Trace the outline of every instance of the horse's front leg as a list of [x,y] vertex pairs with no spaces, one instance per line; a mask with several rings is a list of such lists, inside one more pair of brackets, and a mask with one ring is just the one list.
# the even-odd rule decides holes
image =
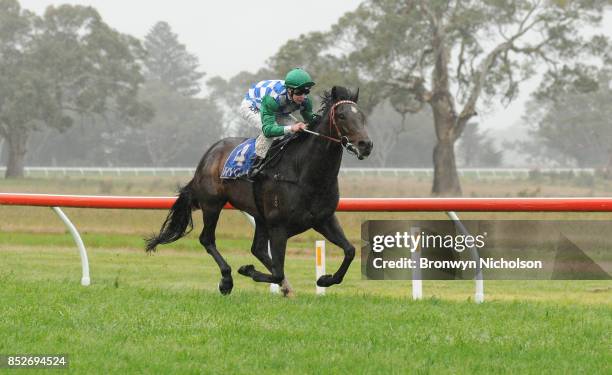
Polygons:
[[277,227],[268,229],[272,257],[270,270],[272,274],[266,274],[256,270],[253,265],[242,266],[238,271],[242,275],[250,277],[257,282],[275,283],[281,285],[285,278],[284,273],[284,263],[286,247],[288,237],[285,229],[281,227]]
[[[268,251],[268,246],[269,236],[264,222],[260,220],[255,220],[256,225],[255,229],[255,233],[251,249],[252,254],[264,265],[269,272],[272,272],[272,260]],[[294,293],[293,289],[287,279],[286,277],[281,284],[281,291],[285,297],[292,297]]]
[[320,225],[315,226],[314,229],[325,237],[329,241],[342,248],[344,252],[344,258],[338,270],[332,275],[327,274],[320,277],[317,281],[317,285],[321,287],[327,287],[332,285],[341,283],[351,263],[355,256],[355,247],[349,242],[344,233],[335,214]]

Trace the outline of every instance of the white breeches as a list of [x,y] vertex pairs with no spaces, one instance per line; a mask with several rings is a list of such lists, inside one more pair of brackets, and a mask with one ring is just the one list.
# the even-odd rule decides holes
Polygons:
[[245,99],[241,103],[239,108],[239,112],[241,116],[249,125],[261,130],[262,124],[260,114],[258,110],[253,110],[251,106],[251,102]]

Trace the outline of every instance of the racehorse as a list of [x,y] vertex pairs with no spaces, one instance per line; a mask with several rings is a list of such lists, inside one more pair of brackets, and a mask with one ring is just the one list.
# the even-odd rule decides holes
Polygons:
[[[215,231],[220,212],[228,202],[234,207],[248,213],[254,217],[256,225],[251,252],[267,269],[270,273],[259,272],[252,264],[239,267],[238,273],[251,278],[255,281],[280,284],[285,295],[292,290],[285,280],[284,268],[286,245],[289,238],[312,228],[345,251],[343,260],[336,273],[322,276],[317,280],[317,286],[326,287],[341,283],[355,255],[355,248],[347,239],[335,214],[339,199],[338,176],[344,148],[353,153],[361,160],[370,154],[373,146],[366,129],[366,117],[357,105],[359,89],[354,95],[344,87],[336,86],[323,94],[319,121],[311,127],[309,133],[301,132],[292,141],[285,144],[276,161],[269,164],[256,181],[220,179],[220,173],[228,156],[246,138],[225,138],[212,145],[203,156],[192,180],[179,190],[179,194],[158,234],[147,239],[146,251],[154,251],[157,245],[173,242],[187,234],[193,229],[191,210],[201,209],[203,213],[204,227],[198,240],[218,264],[222,276],[218,287],[222,294],[230,294],[233,287],[231,269],[215,245]],[[268,253],[268,241],[270,241],[271,259]],[[268,154],[276,152],[272,148]]]

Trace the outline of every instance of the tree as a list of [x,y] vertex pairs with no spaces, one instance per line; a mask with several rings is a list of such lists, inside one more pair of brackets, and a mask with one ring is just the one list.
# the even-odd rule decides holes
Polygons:
[[[269,59],[268,64],[278,76],[295,66],[302,67],[313,74],[316,82],[313,92],[315,96],[335,85],[344,86],[354,90],[360,88],[359,106],[368,118],[368,132],[374,144],[373,152],[367,161],[356,162],[350,158],[345,159],[346,164],[358,167],[365,164],[373,166],[386,167],[392,164],[398,166],[423,166],[422,153],[424,147],[430,146],[430,141],[422,136],[429,136],[432,132],[423,127],[431,122],[431,113],[426,111],[416,114],[411,111],[410,103],[405,100],[408,93],[404,90],[396,90],[391,94],[383,93],[385,87],[383,83],[368,79],[359,74],[358,66],[345,56],[339,55],[337,51],[350,51],[350,37],[338,40],[336,32],[314,32],[286,42],[274,56]],[[401,145],[401,150],[396,148]]]
[[142,80],[138,59],[142,54],[140,43],[135,39],[117,32],[104,23],[96,10],[90,7],[64,5],[47,8],[42,18],[22,8],[16,0],[0,0],[0,136],[5,139],[9,150],[9,155],[6,177],[23,177],[24,158],[27,151],[27,142],[31,133],[46,126],[62,130],[72,126],[75,117],[86,114],[104,115],[111,112],[124,119],[137,121],[147,115],[146,109],[135,100],[138,87]]
[[143,88],[141,98],[151,104],[155,111],[155,117],[140,129],[136,129],[136,137],[143,145],[152,165],[159,166],[194,165],[199,159],[209,145],[220,139],[222,131],[221,115],[216,105],[210,99],[187,97],[156,81],[148,81]]
[[549,95],[552,89],[545,85],[536,93],[525,117],[525,122],[531,124],[530,135],[530,140],[519,144],[521,150],[531,155],[533,159],[550,160],[562,165],[576,165],[580,167],[606,167],[610,158],[609,152],[612,145],[612,89],[609,84],[612,80],[612,71],[608,68],[594,73],[596,79],[590,80],[585,77],[562,85],[556,84],[554,90],[554,95]]
[[466,127],[462,137],[458,144],[458,153],[463,160],[463,165],[466,167],[482,166],[487,167],[495,167],[501,165],[502,159],[502,152],[495,149],[493,141],[489,135],[487,130],[483,131],[479,130],[477,123],[469,123]]
[[146,71],[145,70],[146,84],[140,95],[141,100],[150,103],[155,111],[154,117],[136,132],[141,135],[137,138],[142,141],[153,165],[163,166],[178,162],[193,163],[202,155],[206,145],[210,145],[220,137],[222,132],[221,114],[212,100],[194,97],[201,91],[201,79],[205,74],[199,71],[199,62],[196,56],[187,51],[186,47],[178,41],[178,37],[166,22],[158,22],[146,36],[144,44],[147,54],[145,61]]
[[[603,11],[608,2],[604,0],[567,1],[509,0],[472,1],[382,0],[367,0],[355,10],[344,15],[321,40],[321,48],[309,57],[334,55],[338,66],[350,66],[358,81],[375,83],[371,88],[378,89],[372,97],[381,101],[398,94],[403,107],[415,113],[428,106],[432,112],[437,142],[433,152],[433,160],[435,169],[432,195],[460,195],[461,189],[455,165],[454,145],[471,119],[476,116],[478,106],[485,106],[497,99],[506,104],[518,95],[520,82],[536,74],[536,64],[543,63],[552,72],[559,72],[562,67],[559,62],[573,63],[581,60],[589,52],[588,43],[579,31],[586,26],[597,25],[601,20]],[[286,45],[300,45],[303,37]]]
[[282,77],[267,69],[260,69],[258,72],[252,73],[245,71],[240,72],[226,81],[223,77],[216,76],[208,80],[207,84],[211,91],[210,97],[223,113],[223,132],[225,136],[257,136],[258,131],[247,124],[238,113],[238,108],[246,93],[252,84],[265,79],[280,79]]
[[[379,96],[380,83],[360,76],[357,67],[345,56],[338,56],[338,49],[345,51],[348,47],[344,48],[340,45],[348,42],[336,40],[336,34],[329,32],[313,32],[305,35],[301,35],[296,39],[287,41],[267,63],[274,76],[282,77],[291,69],[295,67],[301,67],[312,73],[313,77],[317,84],[313,88],[311,96],[315,97],[337,85],[346,87],[353,90],[360,89],[359,102],[360,107],[368,116],[380,104],[388,98]],[[390,102],[395,109],[395,100]],[[397,112],[404,113],[400,108]]]
[[[431,128],[431,114],[424,111],[418,114],[398,113],[388,100],[375,107],[369,116],[368,133],[375,146],[367,162],[370,166],[383,167],[431,167],[430,162],[422,157],[433,145],[433,136]],[[347,163],[355,167],[364,166],[363,161],[357,161],[352,158],[348,158]]]
[[147,79],[162,82],[176,92],[189,97],[197,95],[201,91],[200,82],[205,74],[199,71],[199,62],[197,56],[187,51],[186,46],[180,43],[176,34],[172,32],[170,25],[165,22],[161,21],[156,23],[150,31],[145,37],[144,46],[148,54],[145,62]]

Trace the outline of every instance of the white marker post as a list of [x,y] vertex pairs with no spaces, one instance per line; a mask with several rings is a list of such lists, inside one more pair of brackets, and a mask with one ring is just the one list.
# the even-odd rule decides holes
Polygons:
[[[412,251],[411,255],[411,259],[417,267],[412,269],[412,290],[413,300],[421,300],[423,296],[422,277],[421,273],[420,264],[421,253],[420,240],[415,249],[410,249],[415,251]],[[421,231],[419,227],[411,227],[411,234],[412,238],[417,238],[420,234]]]
[[[480,257],[478,251],[475,247],[472,246],[468,248],[471,256],[478,266],[475,277],[475,303],[484,303],[484,282],[482,270],[480,266]],[[470,234],[466,228],[460,220],[455,212],[449,211],[447,214],[455,224],[459,230],[463,235],[469,236]]]
[[[325,241],[316,241],[315,245],[316,247],[315,262],[316,278],[315,283],[321,276],[325,275]],[[316,295],[324,295],[326,288],[317,286],[316,287]]]
[[[270,286],[270,292],[276,294],[280,293],[280,288],[279,284],[271,283]],[[272,258],[271,248],[270,246],[270,242],[269,240],[267,245],[268,247],[268,254],[271,260]]]

